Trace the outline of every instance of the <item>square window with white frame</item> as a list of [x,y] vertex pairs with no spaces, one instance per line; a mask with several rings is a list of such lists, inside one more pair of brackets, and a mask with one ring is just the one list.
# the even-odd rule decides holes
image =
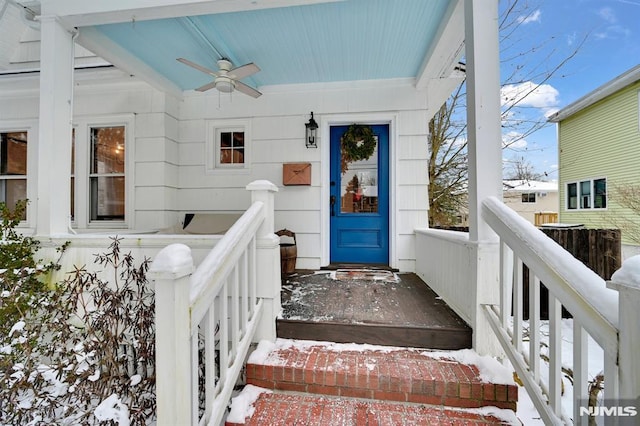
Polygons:
[[242,171],[249,171],[250,163],[251,142],[249,120],[241,119],[235,119],[233,120],[212,120],[207,123],[206,160],[206,168],[208,173],[232,173]]

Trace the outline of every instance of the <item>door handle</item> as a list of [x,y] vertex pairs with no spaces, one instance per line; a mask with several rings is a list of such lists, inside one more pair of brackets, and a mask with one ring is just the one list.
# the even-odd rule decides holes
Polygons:
[[335,212],[334,209],[336,201],[336,197],[335,195],[331,195],[330,200],[331,212],[331,216],[335,216]]

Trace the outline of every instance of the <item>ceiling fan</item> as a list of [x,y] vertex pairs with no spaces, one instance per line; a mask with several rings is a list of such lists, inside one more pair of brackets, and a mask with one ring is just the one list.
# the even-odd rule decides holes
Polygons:
[[255,98],[261,97],[261,92],[239,81],[241,79],[257,73],[260,69],[256,64],[250,63],[234,68],[232,63],[228,59],[224,58],[217,61],[219,71],[217,72],[202,66],[183,58],[177,58],[177,61],[210,75],[215,78],[213,81],[194,90],[202,92],[215,88],[219,91],[225,93],[230,93],[236,90]]

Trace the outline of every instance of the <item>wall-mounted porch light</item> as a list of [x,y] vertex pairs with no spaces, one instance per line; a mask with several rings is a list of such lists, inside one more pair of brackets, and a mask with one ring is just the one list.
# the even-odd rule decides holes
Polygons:
[[311,117],[309,122],[305,123],[306,131],[306,139],[305,144],[307,148],[317,148],[317,144],[316,139],[318,126],[317,122],[313,119],[313,112],[311,112]]

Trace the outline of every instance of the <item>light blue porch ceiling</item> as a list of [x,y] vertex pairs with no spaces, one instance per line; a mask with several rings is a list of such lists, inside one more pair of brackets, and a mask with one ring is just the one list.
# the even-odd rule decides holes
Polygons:
[[416,77],[449,7],[450,0],[346,0],[346,1],[218,14],[102,25],[94,27],[101,33],[128,51],[183,90],[192,89],[212,81],[209,76],[177,62],[176,58],[182,57],[215,70],[219,55],[229,58],[236,66],[251,62],[256,63],[262,71],[243,81],[254,86]]

